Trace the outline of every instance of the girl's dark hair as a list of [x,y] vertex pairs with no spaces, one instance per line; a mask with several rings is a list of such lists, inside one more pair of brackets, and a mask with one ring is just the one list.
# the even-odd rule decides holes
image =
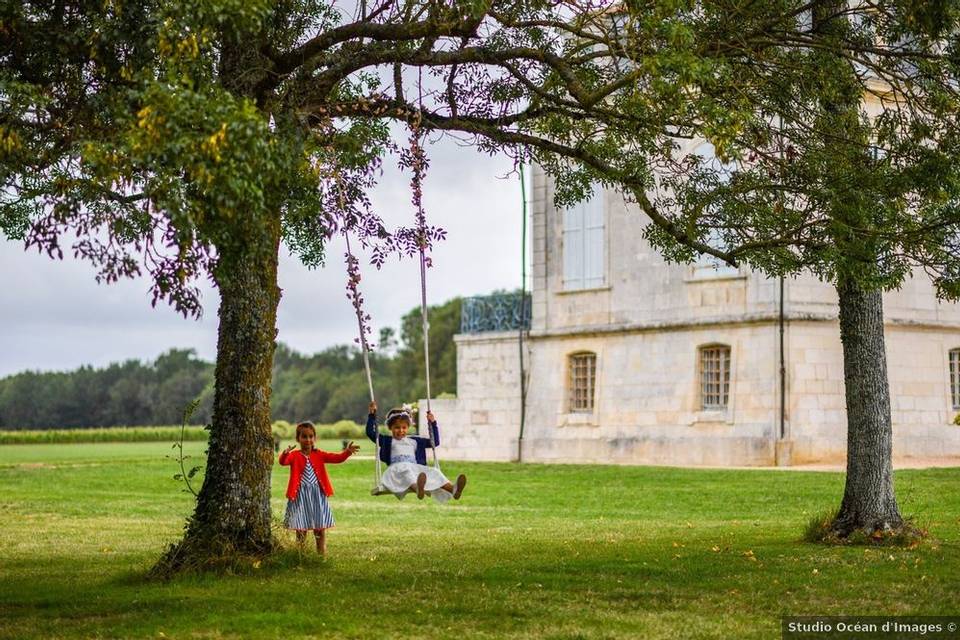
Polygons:
[[308,430],[312,432],[316,437],[316,431],[315,427],[313,423],[308,421],[299,423],[296,427],[295,438],[299,440],[301,433]]
[[412,426],[413,422],[411,414],[406,410],[402,408],[394,408],[389,411],[385,421],[387,426],[390,427],[392,423],[398,421],[396,420],[405,419]]

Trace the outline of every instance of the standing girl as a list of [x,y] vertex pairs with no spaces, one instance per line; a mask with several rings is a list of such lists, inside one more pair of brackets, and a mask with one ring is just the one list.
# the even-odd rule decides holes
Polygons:
[[[430,438],[419,436],[408,436],[407,432],[412,422],[411,414],[404,409],[392,409],[387,413],[386,422],[392,436],[378,434],[376,419],[377,404],[370,402],[365,434],[374,442],[379,442],[381,460],[389,466],[381,478],[381,486],[401,500],[407,492],[416,492],[419,499],[423,499],[424,495],[431,495],[437,502],[444,503],[451,498],[459,500],[466,484],[466,477],[462,474],[458,476],[455,484],[450,482],[439,469],[426,465],[426,449],[431,445]],[[433,412],[427,412],[428,427],[431,431],[434,446],[439,444],[439,430]]]
[[334,527],[334,519],[326,497],[333,495],[333,488],[325,468],[325,462],[342,463],[360,448],[351,441],[340,453],[331,453],[314,448],[316,433],[314,425],[310,422],[303,422],[296,426],[296,439],[300,446],[300,451],[294,451],[295,445],[288,447],[279,456],[280,465],[292,467],[286,494],[288,501],[285,516],[285,527],[296,531],[297,543],[302,549],[309,529],[314,531],[318,553],[326,555],[326,529]]

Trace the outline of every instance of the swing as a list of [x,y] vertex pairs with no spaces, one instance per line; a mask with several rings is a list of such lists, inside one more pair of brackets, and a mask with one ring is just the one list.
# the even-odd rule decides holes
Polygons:
[[[426,285],[427,248],[427,233],[425,213],[421,201],[416,198],[420,277],[422,329],[423,333],[427,413],[429,413],[431,392],[429,354],[429,328]],[[347,252],[346,257],[348,274],[351,290],[350,294],[358,321],[359,336],[371,403],[375,401],[375,397],[368,354],[369,348],[367,341],[358,289],[359,277],[359,262],[350,249],[349,226],[345,224],[343,228]],[[382,475],[379,436],[375,440],[375,457],[374,484],[370,494],[374,496],[394,494],[382,486],[381,479]],[[422,149],[418,146],[419,128],[415,123],[412,129],[412,155],[416,158],[422,158]],[[433,460],[433,467],[439,471],[440,467],[432,431],[428,424],[427,429]],[[414,163],[414,180],[419,183],[423,163]],[[343,198],[342,187],[337,185],[343,210]],[[410,493],[414,490],[408,488],[406,493]]]

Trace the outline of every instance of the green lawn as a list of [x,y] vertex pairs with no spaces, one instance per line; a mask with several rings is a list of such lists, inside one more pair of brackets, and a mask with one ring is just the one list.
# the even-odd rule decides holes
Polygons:
[[[357,458],[330,469],[337,495],[331,500],[339,526],[330,535],[330,560],[290,552],[247,575],[186,577],[167,583],[147,582],[142,576],[164,547],[177,538],[193,500],[175,481],[169,443],[18,445],[0,446],[0,638],[121,637],[228,638],[320,636],[334,638],[778,638],[781,614],[958,614],[960,586],[960,468],[898,472],[896,482],[902,510],[929,526],[937,540],[917,549],[831,548],[797,542],[811,515],[838,504],[843,478],[839,473],[689,470],[668,468],[445,463],[449,475],[464,471],[471,479],[463,500],[450,506],[369,495],[374,462]],[[273,484],[275,518],[282,514],[287,470],[277,466]],[[185,443],[187,452],[201,452],[204,443]]]

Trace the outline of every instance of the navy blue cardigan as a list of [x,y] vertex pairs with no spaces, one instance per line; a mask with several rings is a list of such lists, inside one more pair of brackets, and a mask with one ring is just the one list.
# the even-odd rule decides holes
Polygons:
[[[389,435],[379,434],[378,432],[375,414],[369,414],[366,426],[366,435],[371,441],[376,442],[379,438],[380,458],[385,464],[390,465],[391,444],[393,437]],[[427,465],[426,451],[431,445],[429,437],[423,436],[411,436],[416,442],[417,448],[415,452],[415,457],[418,464]],[[438,425],[435,420],[428,425],[432,433],[434,446],[439,446],[439,434]]]

